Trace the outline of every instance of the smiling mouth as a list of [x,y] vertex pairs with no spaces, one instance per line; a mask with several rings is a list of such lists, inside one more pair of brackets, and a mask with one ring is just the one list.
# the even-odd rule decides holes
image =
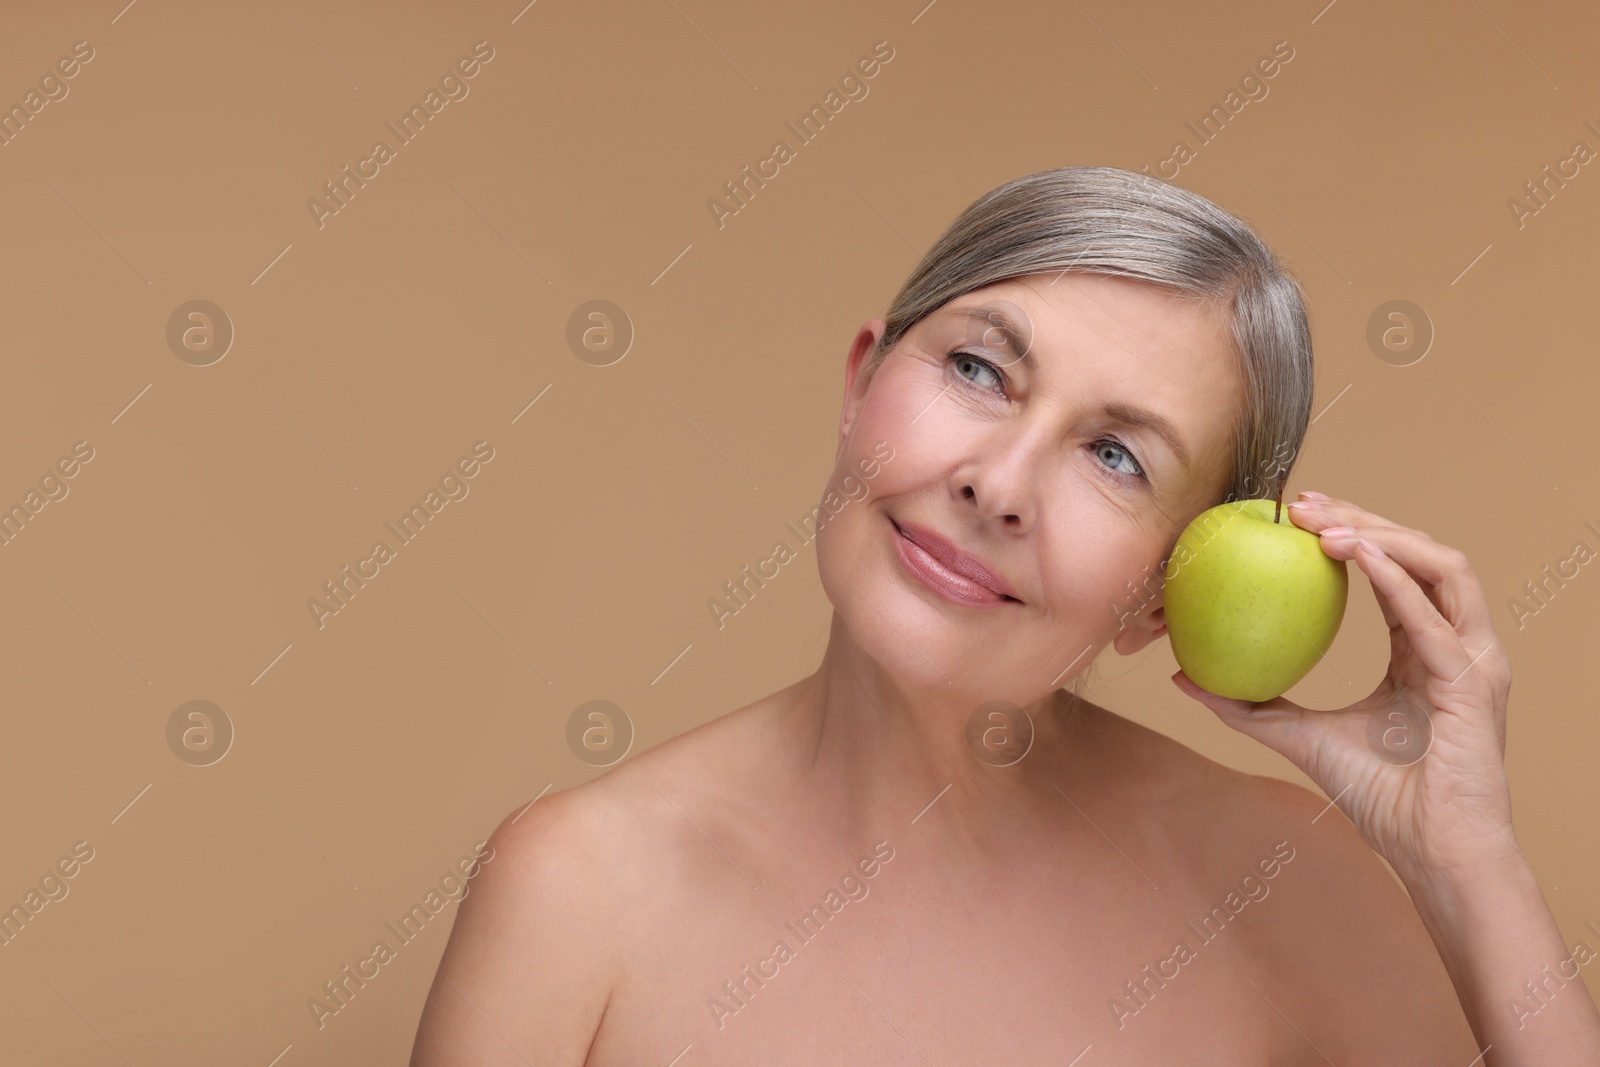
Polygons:
[[894,529],[897,552],[905,568],[925,585],[949,601],[966,606],[998,606],[1010,603],[1021,603],[1020,599],[994,589],[970,576],[957,571],[907,534],[905,530],[891,518],[890,522]]

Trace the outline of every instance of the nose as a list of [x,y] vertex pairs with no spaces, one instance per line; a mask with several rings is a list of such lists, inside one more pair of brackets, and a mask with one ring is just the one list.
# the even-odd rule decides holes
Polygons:
[[972,505],[983,519],[998,521],[1009,531],[1019,533],[1031,530],[1037,519],[1037,483],[1040,472],[1042,443],[1014,423],[991,436],[973,457],[952,472],[952,489],[960,499]]

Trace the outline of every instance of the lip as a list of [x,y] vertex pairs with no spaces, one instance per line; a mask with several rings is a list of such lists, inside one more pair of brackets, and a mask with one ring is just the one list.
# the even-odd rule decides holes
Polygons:
[[958,549],[953,543],[927,527],[890,518],[890,522],[896,531],[896,548],[907,569],[936,592],[955,603],[971,606],[997,605],[1019,600],[1007,582],[979,559]]

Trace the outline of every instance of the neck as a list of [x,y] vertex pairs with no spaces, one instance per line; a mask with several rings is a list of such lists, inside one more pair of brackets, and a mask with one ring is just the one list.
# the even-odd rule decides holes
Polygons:
[[1034,811],[1060,811],[1063,788],[1070,795],[1080,776],[1074,772],[1087,737],[1078,728],[1092,706],[1058,689],[1022,705],[993,703],[952,686],[912,689],[888,674],[856,644],[836,612],[824,660],[815,673],[795,686],[790,710],[809,773],[839,806],[841,816],[861,826],[907,828],[915,818],[917,828],[933,820],[980,848]]

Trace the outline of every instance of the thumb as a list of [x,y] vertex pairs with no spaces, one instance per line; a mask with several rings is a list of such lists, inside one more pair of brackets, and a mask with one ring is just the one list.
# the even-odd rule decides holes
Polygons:
[[1307,709],[1281,696],[1266,701],[1256,702],[1222,697],[1200,687],[1180,669],[1170,678],[1178,688],[1208,708],[1227,726],[1254,739],[1285,757],[1297,766],[1303,766]]

